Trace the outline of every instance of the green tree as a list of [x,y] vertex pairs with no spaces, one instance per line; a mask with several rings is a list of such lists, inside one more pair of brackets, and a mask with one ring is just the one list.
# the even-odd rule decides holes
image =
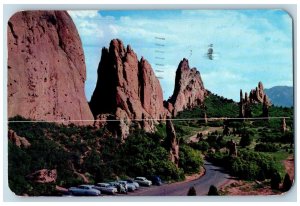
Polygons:
[[192,186],[191,186],[188,191],[187,196],[196,196],[197,195],[196,192],[195,188]]
[[211,196],[218,196],[219,194],[218,190],[217,190],[216,186],[212,185],[211,185],[209,189],[208,195]]
[[274,189],[278,190],[279,188],[279,186],[281,182],[281,177],[278,171],[276,171],[272,174],[271,179],[271,188]]
[[287,172],[284,178],[283,184],[283,188],[282,188],[284,192],[286,192],[291,188],[292,184],[291,178],[290,177],[288,173]]
[[185,173],[191,174],[194,173],[199,172],[200,168],[203,164],[203,160],[200,155],[200,152],[194,149],[189,146],[185,145],[181,145],[179,151],[179,167],[183,169]]
[[250,145],[252,141],[252,139],[248,133],[244,134],[243,134],[241,139],[240,142],[240,146],[245,147]]
[[224,126],[223,135],[225,136],[229,135],[230,131],[228,125],[226,125]]

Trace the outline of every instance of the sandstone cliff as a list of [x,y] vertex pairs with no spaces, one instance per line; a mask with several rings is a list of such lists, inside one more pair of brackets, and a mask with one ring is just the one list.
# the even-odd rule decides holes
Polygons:
[[125,48],[121,40],[115,39],[110,42],[109,49],[105,48],[102,49],[102,54],[98,69],[98,77],[97,84],[90,102],[90,107],[93,114],[97,121],[106,121],[106,117],[112,114],[116,120],[120,120],[116,130],[118,135],[125,137],[128,135],[130,126],[133,122],[138,127],[143,129],[148,132],[153,132],[158,119],[164,119],[165,110],[163,106],[163,96],[161,87],[159,81],[155,75],[149,63],[142,57],[139,62],[136,54],[129,45]]
[[[81,41],[75,26],[71,18],[66,11],[26,11],[17,13],[11,17],[8,23],[8,117],[12,117],[17,115],[36,120],[60,121],[63,120],[93,120],[92,114],[87,103],[84,91],[84,83],[86,79],[86,71],[85,60],[83,51]],[[91,122],[74,121],[75,124],[87,124]]]
[[167,102],[165,102],[165,106],[172,115],[176,117],[177,113],[185,109],[193,108],[202,104],[207,93],[204,87],[201,77],[200,72],[195,68],[190,68],[189,65],[188,60],[184,58],[180,63],[176,72],[175,82],[175,86],[173,94]]

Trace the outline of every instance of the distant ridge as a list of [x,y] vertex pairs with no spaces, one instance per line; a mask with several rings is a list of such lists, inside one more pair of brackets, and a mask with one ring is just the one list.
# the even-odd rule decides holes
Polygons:
[[274,86],[274,87],[267,89],[264,90],[266,94],[267,94],[271,101],[275,106],[290,107],[294,106],[293,105],[293,87],[289,86]]

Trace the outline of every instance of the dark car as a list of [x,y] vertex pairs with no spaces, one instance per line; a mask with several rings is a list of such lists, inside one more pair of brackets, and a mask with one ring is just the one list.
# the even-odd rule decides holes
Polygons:
[[151,180],[153,185],[157,185],[158,186],[162,185],[162,181],[160,177],[158,176],[151,176],[147,179]]

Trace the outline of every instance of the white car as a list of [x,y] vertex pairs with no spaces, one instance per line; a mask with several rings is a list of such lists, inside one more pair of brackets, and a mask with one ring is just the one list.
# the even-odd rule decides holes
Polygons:
[[148,180],[144,177],[137,177],[133,180],[136,181],[138,183],[140,184],[138,185],[145,186],[151,186],[152,185],[152,181]]
[[133,184],[136,188],[137,190],[139,187],[139,183],[138,183],[135,181],[131,179],[127,179],[126,181],[131,184]]
[[73,195],[84,196],[98,196],[102,193],[98,190],[93,188],[95,186],[91,185],[81,185],[77,187],[71,187],[68,189],[69,193]]
[[111,184],[105,183],[97,183],[93,188],[98,190],[102,192],[100,193],[107,194],[114,194],[118,192],[116,187],[109,185]]
[[128,189],[127,191],[127,185],[124,185],[117,182],[109,182],[108,184],[112,186],[117,188],[118,193],[122,193],[125,194],[123,193],[127,194]]
[[130,183],[129,183],[126,181],[125,181],[121,180],[123,181],[117,181],[121,184],[124,185],[127,185],[125,186],[129,192],[134,192],[132,191],[136,190],[136,188],[134,184]]

